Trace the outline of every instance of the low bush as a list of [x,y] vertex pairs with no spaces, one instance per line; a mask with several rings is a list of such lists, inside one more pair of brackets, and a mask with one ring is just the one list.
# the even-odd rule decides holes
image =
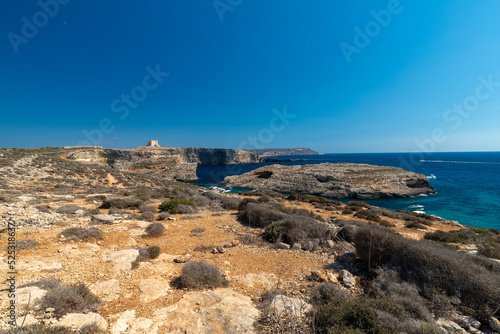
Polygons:
[[[35,248],[39,246],[40,244],[39,242],[35,240],[28,239],[26,240],[17,240],[15,243],[15,249],[18,250],[26,250]],[[8,247],[7,245],[6,249],[7,251],[7,247]]]
[[149,212],[155,213],[157,212],[157,208],[155,206],[142,205],[139,207],[139,211],[142,213]]
[[112,208],[121,209],[138,209],[144,202],[143,200],[136,198],[109,198],[111,199],[107,199],[101,204],[100,208],[103,209],[108,209]]
[[83,240],[98,239],[102,239],[103,235],[102,231],[97,228],[91,228],[87,229],[83,228],[76,227],[72,228],[69,228],[62,231],[59,235],[65,236],[64,237],[68,240]]
[[54,326],[42,324],[30,324],[30,325],[8,328],[10,329],[0,329],[0,334],[81,334],[75,331],[68,327],[62,326]]
[[481,321],[486,321],[494,312],[499,313],[498,302],[500,298],[500,274],[489,270],[475,261],[469,256],[456,251],[440,247],[427,241],[419,241],[406,239],[401,236],[384,229],[366,226],[359,229],[355,234],[354,239],[357,255],[371,268],[383,266],[396,271],[401,279],[414,284],[428,297],[435,291],[440,291],[447,296],[460,298],[462,304],[470,310],[470,315]]
[[193,229],[189,232],[194,233],[202,233],[206,231],[206,228],[202,227],[198,227]]
[[159,237],[163,235],[165,230],[165,227],[160,223],[153,223],[149,225],[148,225],[145,230],[146,234],[145,233],[144,237]]
[[44,310],[51,307],[55,309],[54,314],[57,317],[61,317],[68,313],[74,313],[93,312],[97,311],[100,302],[99,298],[92,293],[84,284],[80,283],[68,286],[60,286],[50,289],[41,300],[40,309]]
[[177,209],[178,213],[183,214],[192,214],[196,213],[196,209],[192,206],[191,205],[179,204],[177,207]]
[[289,196],[286,199],[290,201],[304,201],[304,196],[302,194],[295,192],[291,192]]
[[199,207],[206,207],[210,205],[211,201],[210,199],[205,196],[200,195],[196,195],[191,198],[191,200]]
[[256,199],[252,198],[245,198],[239,203],[238,207],[238,211],[243,211],[249,203],[258,203],[258,201]]
[[318,241],[320,242],[334,238],[334,231],[326,224],[307,217],[289,216],[283,220],[271,224],[266,227],[263,235],[264,239],[270,242],[276,242],[281,241],[292,245],[295,243],[302,243],[308,241]]
[[152,246],[148,247],[138,248],[139,254],[139,255],[133,263],[132,261],[132,269],[134,269],[138,267],[140,261],[141,262],[156,258],[160,255],[161,251],[161,250],[159,246]]
[[342,212],[344,214],[353,214],[354,212],[354,211],[347,207],[345,207]]
[[364,219],[375,222],[380,222],[381,218],[376,214],[370,210],[358,210],[355,215],[353,216],[362,219]]
[[478,253],[484,256],[495,259],[500,260],[500,243],[496,242],[484,242],[484,243],[480,245],[478,249]]
[[360,201],[350,201],[346,204],[351,207],[368,208],[366,209],[372,208],[372,206],[364,202]]
[[141,213],[141,219],[148,222],[154,222],[155,220],[155,216],[154,212],[148,211]]
[[41,212],[47,213],[51,213],[50,207],[47,205],[39,205],[35,206],[36,209]]
[[62,206],[58,208],[56,212],[60,214],[66,214],[71,215],[78,214],[85,215],[89,215],[90,213],[88,209],[75,205],[65,205],[67,206]]
[[426,233],[424,237],[426,239],[442,242],[457,243],[467,243],[471,242],[476,238],[476,234],[470,230],[466,230],[454,231],[446,232],[438,230],[438,231]]
[[227,210],[238,210],[241,199],[237,197],[229,196],[224,196],[222,200],[221,201],[221,207]]
[[421,229],[426,230],[427,228],[427,226],[417,222],[413,221],[408,221],[405,223],[405,227],[408,228],[417,229]]
[[160,211],[165,211],[169,213],[174,214],[179,213],[178,208],[179,204],[195,206],[196,205],[193,201],[181,198],[174,198],[170,200],[162,202],[159,206]]
[[116,208],[111,208],[108,210],[108,214],[111,215],[122,215],[126,214],[126,212]]
[[264,228],[274,222],[285,219],[288,215],[274,209],[267,205],[263,204],[252,203],[248,203],[244,208],[244,209],[238,212],[238,220],[245,224],[254,227],[259,227]]
[[181,288],[192,289],[215,288],[225,286],[227,285],[227,281],[223,278],[222,272],[216,267],[205,262],[201,261],[188,262],[182,269],[182,272],[179,278],[179,284]]
[[385,227],[394,227],[397,226],[393,223],[386,220],[381,220],[380,219],[379,224]]
[[310,315],[314,320],[314,326],[317,333],[407,333],[418,334],[427,332],[422,331],[422,322],[409,317],[404,308],[399,304],[388,298],[369,298],[365,296],[360,296],[354,298],[348,295],[333,283],[322,283],[311,290],[311,300],[313,305],[313,309]]

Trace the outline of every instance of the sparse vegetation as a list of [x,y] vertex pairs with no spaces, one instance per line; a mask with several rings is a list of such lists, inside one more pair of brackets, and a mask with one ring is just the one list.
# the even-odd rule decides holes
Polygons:
[[100,301],[98,297],[91,293],[87,286],[81,283],[68,286],[63,286],[61,285],[54,287],[47,291],[40,304],[40,309],[44,310],[48,308],[55,308],[54,315],[58,317],[61,317],[68,313],[89,312],[89,311],[94,312],[98,309]]
[[35,240],[28,239],[26,240],[17,240],[15,243],[15,249],[18,250],[26,250],[35,248],[39,246],[40,244],[39,242]]
[[159,223],[153,223],[149,225],[148,225],[145,230],[146,234],[143,236],[148,237],[159,237],[163,235],[165,230],[165,228],[163,224]]
[[146,211],[141,214],[141,219],[145,221],[152,222],[156,221],[155,220],[155,214],[153,212],[149,211]]
[[180,288],[193,289],[214,288],[221,287],[227,285],[227,281],[223,277],[222,272],[216,267],[205,262],[201,261],[193,261],[195,262],[190,262],[184,265],[181,276],[180,276],[178,281]]
[[59,234],[66,238],[66,240],[81,240],[102,239],[103,235],[102,231],[97,228],[91,228],[87,229],[83,228],[75,227],[73,228],[69,228],[64,230]]
[[100,207],[102,209],[108,209],[112,208],[121,209],[137,209],[143,204],[143,200],[142,200],[138,198],[111,198],[104,200]]
[[170,200],[162,202],[159,206],[160,211],[165,211],[169,213],[174,214],[179,213],[178,208],[179,204],[195,206],[196,205],[193,201],[182,198],[174,198]]
[[90,213],[90,211],[88,209],[75,205],[65,205],[67,206],[62,206],[57,209],[57,213],[61,214],[74,215],[74,214],[89,215]]

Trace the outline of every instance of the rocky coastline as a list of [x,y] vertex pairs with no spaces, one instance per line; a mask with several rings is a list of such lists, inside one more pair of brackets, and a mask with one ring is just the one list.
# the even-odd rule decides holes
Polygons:
[[401,168],[361,164],[341,163],[336,164],[328,163],[323,164],[286,166],[277,164],[275,165],[262,167],[250,172],[241,175],[229,176],[224,179],[223,184],[227,186],[254,189],[260,189],[271,190],[284,193],[297,192],[303,194],[309,194],[333,198],[351,198],[366,199],[411,197],[423,194],[431,194],[435,192],[424,175],[407,171]]

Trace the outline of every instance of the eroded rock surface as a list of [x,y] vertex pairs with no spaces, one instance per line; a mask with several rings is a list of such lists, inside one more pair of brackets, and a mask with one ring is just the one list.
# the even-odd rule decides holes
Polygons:
[[253,189],[266,189],[281,192],[297,192],[335,198],[355,198],[364,199],[410,197],[422,194],[430,194],[435,192],[424,175],[411,172],[396,167],[378,166],[363,164],[340,163],[336,164],[328,163],[323,164],[286,166],[282,165],[265,166],[244,174],[226,177],[223,183],[229,186]]

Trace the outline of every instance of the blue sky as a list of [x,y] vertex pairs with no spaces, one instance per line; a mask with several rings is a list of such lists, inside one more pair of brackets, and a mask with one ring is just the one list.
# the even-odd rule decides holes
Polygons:
[[72,145],[90,143],[112,148],[129,148],[144,145],[148,139],[158,139],[161,145],[174,147],[181,146],[246,148],[307,147],[325,152],[500,151],[500,25],[498,21],[500,2],[492,0],[477,1],[419,0],[353,2],[320,0],[314,1],[242,0],[182,1],[155,0],[145,1],[43,0],[39,1],[13,1],[0,14],[0,108],[2,115],[0,126],[0,147],[28,147]]

